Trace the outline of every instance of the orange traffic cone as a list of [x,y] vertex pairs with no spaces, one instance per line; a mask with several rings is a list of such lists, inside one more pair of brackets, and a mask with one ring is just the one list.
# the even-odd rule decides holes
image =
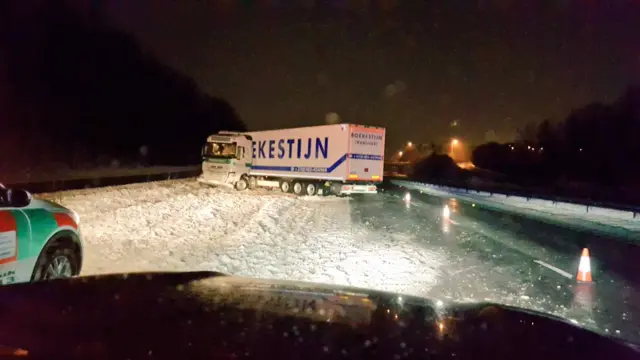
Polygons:
[[580,282],[585,282],[589,283],[592,282],[591,268],[590,261],[590,257],[588,249],[584,248],[581,255],[579,265],[578,271],[576,279]]

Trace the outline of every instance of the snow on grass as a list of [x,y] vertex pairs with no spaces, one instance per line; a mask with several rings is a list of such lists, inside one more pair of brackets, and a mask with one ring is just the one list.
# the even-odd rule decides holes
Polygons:
[[441,254],[426,250],[410,239],[394,243],[393,247],[385,246],[390,235],[353,220],[350,214],[352,207],[349,198],[327,197],[298,197],[267,190],[240,192],[200,185],[191,179],[71,191],[41,195],[73,209],[79,214],[85,249],[84,274],[145,271],[177,271],[214,270],[234,275],[339,284],[418,294],[436,282],[439,266],[445,261]]

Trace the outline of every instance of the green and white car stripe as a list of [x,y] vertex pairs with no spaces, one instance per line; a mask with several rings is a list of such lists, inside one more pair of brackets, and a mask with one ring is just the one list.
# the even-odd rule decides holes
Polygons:
[[28,206],[21,208],[0,208],[0,283],[5,284],[30,281],[37,260],[49,240],[62,233],[71,237],[81,246],[78,225],[78,216],[73,211],[51,202],[37,199],[33,199]]

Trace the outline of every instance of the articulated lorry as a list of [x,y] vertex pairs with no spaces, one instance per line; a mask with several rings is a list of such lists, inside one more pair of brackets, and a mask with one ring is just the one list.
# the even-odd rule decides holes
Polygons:
[[377,186],[383,179],[385,128],[348,124],[328,125],[276,130],[239,133],[223,131],[209,136],[202,150],[202,174],[197,180],[204,184],[229,186],[241,191],[258,187],[277,187],[284,193],[292,192],[297,195],[347,195],[355,193],[371,194],[377,192]]

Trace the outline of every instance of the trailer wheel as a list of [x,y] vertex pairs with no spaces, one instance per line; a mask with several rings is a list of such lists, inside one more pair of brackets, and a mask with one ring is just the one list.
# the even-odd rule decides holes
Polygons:
[[293,185],[293,193],[296,195],[302,195],[304,191],[304,186],[302,182],[296,181]]
[[316,184],[314,183],[307,183],[305,187],[305,189],[306,195],[311,196],[317,195],[316,194],[318,189]]
[[287,181],[281,181],[280,184],[280,188],[283,193],[289,193],[291,190],[291,184]]
[[249,184],[247,178],[244,176],[237,181],[235,185],[235,189],[239,191],[243,191],[247,189]]
[[253,176],[250,176],[248,180],[248,187],[250,190],[254,190],[257,186],[257,178]]

